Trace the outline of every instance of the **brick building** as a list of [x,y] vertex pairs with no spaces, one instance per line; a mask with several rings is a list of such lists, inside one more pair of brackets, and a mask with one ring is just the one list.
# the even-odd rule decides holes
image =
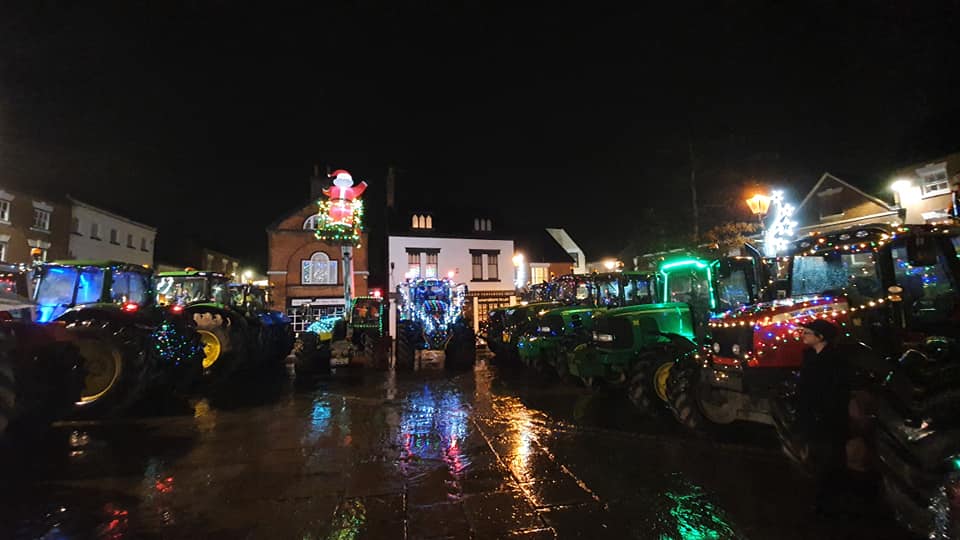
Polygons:
[[[340,313],[344,310],[343,299],[344,292],[341,247],[314,238],[315,219],[318,209],[315,198],[269,226],[267,230],[268,242],[268,265],[267,276],[274,288],[274,308],[285,311],[292,317],[296,330],[301,330],[304,323],[319,315]],[[354,278],[354,296],[368,295],[368,238],[364,233],[360,247],[353,250]],[[319,197],[320,182],[314,181],[312,192]]]
[[0,186],[0,260],[11,263],[28,263],[32,261],[30,253],[33,248],[40,248],[43,261],[68,258],[71,222],[71,208],[68,202],[43,197],[6,187]]

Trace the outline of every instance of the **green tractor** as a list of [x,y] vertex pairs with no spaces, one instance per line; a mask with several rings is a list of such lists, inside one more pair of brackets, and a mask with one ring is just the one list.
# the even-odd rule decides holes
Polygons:
[[62,261],[42,265],[36,269],[34,298],[38,323],[64,327],[80,356],[84,379],[76,410],[78,415],[115,414],[131,406],[150,389],[186,388],[199,373],[203,351],[192,322],[179,313],[157,308],[155,301],[151,271],[141,266],[112,261]]
[[570,357],[569,372],[589,387],[601,381],[609,385],[625,387],[632,402],[646,412],[667,401],[667,382],[675,359],[695,350],[705,333],[706,323],[711,313],[755,302],[761,277],[761,268],[754,257],[729,257],[717,260],[691,258],[663,263],[659,269],[658,295],[660,303],[617,308],[598,314],[594,321],[592,343],[579,346]]
[[183,313],[194,322],[203,345],[204,355],[202,364],[204,375],[209,378],[221,379],[240,369],[256,366],[261,363],[271,366],[280,365],[291,344],[290,323],[286,316],[268,309],[266,291],[247,285],[232,285],[227,277],[220,273],[188,269],[183,271],[159,273],[156,278],[156,297],[159,305],[168,306],[172,312]]
[[594,316],[607,310],[627,306],[652,303],[655,293],[655,275],[636,272],[619,272],[591,275],[588,295],[579,301],[579,305],[563,306],[541,311],[530,331],[519,338],[517,349],[521,363],[538,370],[549,369],[556,371],[562,379],[568,376],[568,356],[578,346],[591,340]]

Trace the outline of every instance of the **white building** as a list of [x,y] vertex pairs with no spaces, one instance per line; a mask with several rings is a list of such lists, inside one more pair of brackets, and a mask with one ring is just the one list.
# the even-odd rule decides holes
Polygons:
[[489,310],[515,301],[514,243],[512,239],[497,236],[492,218],[453,213],[448,216],[441,216],[431,212],[411,212],[394,216],[388,240],[388,273],[391,292],[408,277],[451,277],[455,282],[467,284],[472,317],[476,326]]
[[154,244],[156,236],[156,229],[72,198],[68,196],[72,209],[72,220],[70,229],[69,252],[71,258],[85,260],[110,260],[150,266],[154,266]]

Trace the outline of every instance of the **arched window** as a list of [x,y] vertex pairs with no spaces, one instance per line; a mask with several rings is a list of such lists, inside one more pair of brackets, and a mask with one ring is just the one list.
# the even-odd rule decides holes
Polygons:
[[308,230],[315,230],[317,227],[317,223],[318,215],[312,215],[305,220],[303,225],[303,229]]
[[480,220],[475,218],[474,221],[474,231],[480,231]]
[[413,214],[412,219],[412,228],[417,229],[415,228],[420,228],[419,221],[419,216]]
[[490,219],[486,219],[488,220],[485,220],[486,227],[486,231],[492,231],[492,222]]
[[425,223],[424,227],[428,229],[432,229],[432,216],[427,215],[425,219]]
[[310,260],[301,260],[301,283],[312,285],[337,285],[337,260],[331,260],[327,254],[323,252],[316,252],[311,255]]

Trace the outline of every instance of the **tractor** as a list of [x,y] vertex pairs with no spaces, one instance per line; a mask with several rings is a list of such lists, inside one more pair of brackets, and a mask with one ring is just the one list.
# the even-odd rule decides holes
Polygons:
[[[796,331],[799,325],[815,318],[836,323],[854,387],[850,410],[866,412],[850,419],[852,436],[862,438],[875,453],[889,503],[905,526],[929,538],[955,538],[960,536],[960,356],[960,260],[960,226],[926,225],[896,227],[869,225],[801,238],[792,245],[789,260],[786,298],[725,314],[711,321],[711,342],[698,353],[701,357],[684,365],[689,383],[681,387],[695,407],[677,418],[692,427],[755,419],[774,425],[788,454],[806,465],[805,441],[795,430],[797,389],[796,374],[802,363],[802,345]],[[750,408],[762,414],[748,416]]]
[[476,355],[476,338],[472,327],[462,314],[467,288],[462,284],[456,284],[448,278],[412,278],[397,286],[399,309],[395,354],[397,369],[413,369],[418,360],[443,359],[445,368],[464,369],[473,365]]
[[63,325],[39,325],[32,322],[33,303],[28,298],[28,269],[24,266],[0,263],[0,439],[12,424],[19,423],[35,428],[68,412],[80,396],[80,386],[82,382],[80,359]]
[[595,319],[591,344],[578,347],[570,358],[568,370],[588,387],[600,382],[610,385],[626,387],[630,401],[642,411],[651,412],[667,401],[666,384],[676,358],[696,349],[704,334],[709,315],[728,306],[754,303],[761,279],[761,266],[754,257],[729,257],[711,260],[690,257],[660,264],[657,296],[659,303],[623,307],[601,313]]
[[591,275],[591,294],[580,301],[580,305],[564,306],[546,310],[536,321],[531,331],[520,338],[517,348],[521,363],[539,370],[548,368],[556,371],[562,379],[568,375],[568,356],[578,346],[591,340],[594,316],[608,309],[649,303],[653,300],[655,288],[655,276],[636,272],[623,272]]
[[116,414],[130,407],[149,390],[185,389],[199,373],[203,351],[192,323],[180,314],[158,308],[154,301],[151,272],[142,266],[113,261],[61,261],[41,265],[37,268],[35,296],[38,323],[63,327],[80,356],[84,378],[75,413],[81,416]]
[[333,368],[350,368],[364,366],[384,368],[388,366],[391,341],[386,328],[386,302],[381,296],[360,296],[352,299],[349,321],[340,316],[323,317],[312,323],[296,337],[293,354],[297,374],[326,373]]
[[282,366],[283,361],[292,349],[294,342],[293,330],[290,319],[282,312],[270,309],[270,288],[248,284],[241,284],[233,283],[229,285],[232,296],[232,305],[239,311],[244,314],[256,335],[256,342],[255,349],[262,352],[261,360],[271,367]]
[[284,315],[268,310],[266,291],[247,285],[231,285],[230,280],[221,273],[188,269],[183,271],[159,273],[156,278],[157,302],[173,311],[186,314],[194,323],[203,345],[204,355],[202,366],[205,379],[222,380],[238,370],[257,366],[262,363],[269,367],[280,365],[289,350],[290,338],[289,321]]

